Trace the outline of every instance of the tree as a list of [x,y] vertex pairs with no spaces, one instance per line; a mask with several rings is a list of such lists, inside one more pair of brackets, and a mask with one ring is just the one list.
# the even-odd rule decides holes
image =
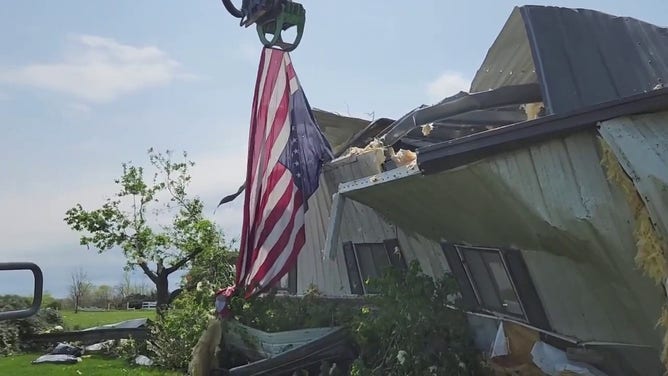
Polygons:
[[79,307],[90,292],[92,285],[88,278],[87,274],[80,268],[77,271],[72,273],[71,275],[70,296],[73,302],[74,309],[75,313],[78,313]]
[[149,148],[149,162],[154,171],[151,179],[146,179],[143,167],[127,163],[122,164],[123,172],[121,177],[115,181],[120,191],[98,208],[90,211],[77,204],[66,212],[65,222],[74,230],[81,233],[80,243],[88,247],[93,247],[102,252],[120,248],[127,260],[128,268],[139,267],[155,286],[158,312],[164,311],[177,293],[170,294],[168,276],[185,266],[204,250],[221,247],[222,243],[222,233],[213,223],[202,216],[203,205],[199,197],[188,196],[187,189],[191,179],[189,170],[194,164],[184,151],[181,161],[175,162],[173,152],[167,151],[164,155]]
[[108,285],[100,285],[95,288],[93,293],[95,301],[95,306],[102,308],[108,308],[109,304],[112,299],[113,292],[113,288]]

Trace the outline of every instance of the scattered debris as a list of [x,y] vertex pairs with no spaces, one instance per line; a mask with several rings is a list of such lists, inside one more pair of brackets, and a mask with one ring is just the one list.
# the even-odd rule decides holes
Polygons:
[[50,353],[41,356],[35,360],[30,363],[35,364],[49,363],[70,364],[74,364],[83,360],[81,358],[84,352],[84,349],[77,347],[71,345],[66,343],[59,343]]
[[153,365],[153,361],[149,358],[148,357],[143,355],[140,355],[135,358],[134,363],[141,366],[151,366]]
[[69,355],[77,357],[81,357],[84,353],[84,349],[65,343],[60,343],[48,354],[53,355]]
[[404,166],[408,166],[416,162],[417,158],[417,154],[414,151],[401,149],[397,152],[395,154],[391,148],[390,155],[392,159],[398,167]]
[[422,133],[424,136],[428,136],[433,130],[434,128],[433,123],[429,123],[421,126]]
[[490,353],[490,358],[494,359],[495,358],[501,356],[505,356],[509,354],[508,340],[505,334],[503,321],[501,321],[498,327],[496,336],[494,342],[492,343],[492,347]]
[[537,365],[542,371],[551,376],[558,376],[563,374],[589,376],[605,376],[605,373],[583,363],[573,362],[568,359],[565,352],[547,344],[541,341],[537,341],[530,352],[533,358],[533,363]]
[[75,364],[82,361],[82,359],[71,355],[58,354],[56,355],[46,354],[48,355],[43,355],[39,357],[35,360],[30,363],[35,364],[54,363],[59,364]]
[[379,139],[373,139],[368,145],[363,148],[356,147],[352,147],[340,158],[344,158],[352,156],[361,155],[371,151],[384,149],[383,142]]
[[103,352],[106,350],[110,349],[115,344],[115,340],[109,340],[101,342],[91,345],[85,347],[85,351],[93,353],[98,352]]

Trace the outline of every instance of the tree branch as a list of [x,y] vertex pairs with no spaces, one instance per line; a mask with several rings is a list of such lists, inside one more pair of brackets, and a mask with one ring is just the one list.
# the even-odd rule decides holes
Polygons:
[[143,261],[136,264],[140,266],[143,271],[153,283],[156,283],[157,279],[157,275],[150,269],[145,261]]
[[169,296],[169,303],[171,304],[175,298],[179,296],[182,292],[183,290],[180,288],[171,292]]
[[175,264],[168,268],[166,270],[167,275],[168,275],[176,271],[182,267],[188,262],[194,258],[200,253],[203,251],[203,248],[199,248],[201,249],[196,250],[177,262]]

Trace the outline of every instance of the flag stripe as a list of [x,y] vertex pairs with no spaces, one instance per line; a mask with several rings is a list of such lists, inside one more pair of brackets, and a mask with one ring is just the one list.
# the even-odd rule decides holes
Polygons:
[[267,236],[265,242],[260,245],[256,251],[256,257],[253,261],[252,271],[250,276],[252,279],[254,275],[265,262],[273,262],[281,253],[284,249],[295,221],[295,217],[300,215],[299,210],[301,207],[301,200],[297,199],[300,195],[296,194],[291,197],[294,199],[290,201],[280,217],[273,225],[272,231]]
[[276,226],[282,222],[279,221],[287,215],[291,215],[294,193],[295,189],[294,184],[290,183],[282,194],[277,192],[276,196],[280,195],[275,207],[270,208],[270,212],[264,221],[261,226],[260,232],[255,233],[260,235],[255,239],[254,238],[253,262],[256,262],[257,249],[264,245],[269,239],[270,234],[273,234]]
[[[256,141],[256,135],[258,132],[258,127],[254,126],[257,120],[258,104],[261,98],[260,91],[266,76],[266,65],[268,62],[266,58],[266,52],[264,49],[261,54],[260,63],[258,69],[258,78],[256,82],[255,91],[256,94],[253,100],[253,107],[251,113],[251,126],[249,129],[249,147],[247,163],[247,172],[246,170],[247,181],[245,193],[245,203],[249,203],[255,189],[252,183],[252,179],[254,163],[253,162],[255,155],[256,148],[259,146]],[[246,252],[240,252],[237,263],[235,283],[238,285],[240,281],[245,278],[245,272],[248,266],[249,258]],[[244,205],[242,229],[248,229],[250,224],[249,205]],[[247,240],[249,233],[242,230],[240,246],[240,250],[246,249]]]
[[[250,277],[254,283],[258,283],[266,277],[266,272],[276,261],[280,256],[289,254],[291,252],[280,252],[286,249],[292,237],[292,233],[303,226],[304,219],[303,212],[300,214],[301,204],[301,200],[297,199],[294,202],[294,210],[291,210],[281,218],[281,227],[280,231],[274,231],[268,239],[268,244],[263,246],[263,252],[261,252],[258,258],[254,263]],[[277,236],[274,242],[273,237]]]
[[301,88],[289,55],[283,51],[265,48],[261,56],[255,88],[249,135],[249,144],[243,227],[237,267],[236,285],[245,288],[248,297],[265,290],[278,281],[295,263],[299,253],[306,245],[305,228],[305,213],[309,196],[314,193],[318,185],[318,176],[323,162],[331,159],[331,149],[314,120],[310,108]]
[[[242,231],[241,249],[248,247],[248,238],[253,236],[253,228],[249,225],[253,222],[255,215],[255,198],[259,189],[255,177],[259,172],[255,169],[260,168],[255,162],[264,149],[267,143],[262,142],[265,138],[266,128],[261,126],[253,126],[262,123],[262,108],[269,112],[268,99],[264,95],[267,91],[268,82],[267,77],[272,78],[274,82],[282,58],[277,54],[273,54],[271,49],[263,49],[258,74],[258,79],[256,83],[256,95],[254,99],[249,139],[249,153],[247,173],[248,181],[245,198],[244,217],[243,228],[250,232]],[[243,252],[240,256],[241,263],[237,263],[237,284],[245,278],[246,271],[250,263],[250,255]]]
[[270,224],[277,215],[273,213],[279,212],[284,209],[284,203],[283,198],[287,197],[288,200],[292,198],[293,185],[288,170],[279,165],[274,171],[282,172],[280,179],[273,185],[272,190],[263,197],[263,204],[261,204],[261,211],[263,220],[256,230],[256,234],[260,234],[259,238],[255,241],[254,247],[263,242],[266,238],[266,235],[263,240],[262,234],[265,232],[266,223]]
[[[274,273],[275,268],[272,268],[267,274],[268,277],[274,274],[274,277],[267,281],[262,281],[260,282],[267,286],[271,286],[279,282],[282,277],[290,270],[297,261],[298,253],[293,253],[287,254],[287,259],[282,263],[278,263],[274,264],[281,269],[276,273]],[[305,235],[305,227],[301,226],[297,234],[293,248],[300,249],[304,246],[306,242]]]

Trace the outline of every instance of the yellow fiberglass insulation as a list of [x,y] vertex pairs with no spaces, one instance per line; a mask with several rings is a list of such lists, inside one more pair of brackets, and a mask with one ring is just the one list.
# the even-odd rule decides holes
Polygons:
[[[613,152],[604,140],[600,140],[602,152],[602,164],[606,171],[608,180],[622,188],[625,197],[633,216],[635,225],[634,234],[637,250],[635,261],[639,268],[658,285],[662,284],[668,277],[668,269],[665,254],[665,243],[653,225],[647,208],[635,187],[632,181],[622,168]],[[663,312],[657,324],[661,326],[666,330],[663,341],[664,346],[661,357],[664,364],[668,368],[668,329],[668,306],[664,305]]]

